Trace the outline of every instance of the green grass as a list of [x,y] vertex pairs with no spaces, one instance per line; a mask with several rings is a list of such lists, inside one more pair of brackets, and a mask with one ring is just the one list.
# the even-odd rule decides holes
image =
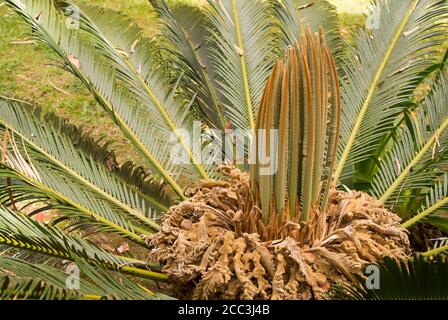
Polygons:
[[47,111],[51,111],[63,115],[74,115],[78,118],[84,117],[83,121],[91,121],[90,116],[93,111],[96,116],[95,104],[79,82],[66,72],[55,66],[54,56],[47,48],[35,43],[30,43],[29,30],[21,21],[19,17],[14,14],[4,6],[1,6],[0,13],[2,32],[0,38],[0,95],[11,96],[36,103]]

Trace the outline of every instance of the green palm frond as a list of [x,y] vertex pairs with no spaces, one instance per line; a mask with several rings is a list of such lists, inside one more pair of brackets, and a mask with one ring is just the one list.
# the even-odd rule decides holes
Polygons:
[[158,300],[162,299],[167,300],[174,299],[161,293],[155,293],[144,286],[120,274],[117,275],[101,268],[95,268],[83,260],[78,259],[74,261],[84,276],[92,282],[94,285],[110,295],[118,297],[120,299],[143,300]]
[[[52,114],[43,116],[38,108],[23,104],[10,100],[0,98],[0,126],[14,135],[18,141],[26,141],[29,147],[26,151],[30,155],[31,149],[46,157],[45,162],[52,162],[63,171],[72,176],[87,188],[100,194],[118,207],[146,221],[148,219],[140,216],[151,214],[150,210],[156,210],[160,212],[166,212],[171,203],[161,188],[156,189],[156,185],[147,184],[145,192],[152,188],[152,192],[144,193],[135,187],[136,183],[131,182],[128,173],[133,170],[128,164],[124,168],[122,174],[115,175],[110,172],[114,170],[118,172],[121,170],[115,160],[104,147],[99,147],[97,143],[84,135],[74,126],[69,124]],[[143,184],[141,180],[136,184]]]
[[[98,300],[104,298],[98,295],[88,295],[56,286],[35,278],[31,278],[13,279],[9,276],[2,275],[0,278],[0,299],[3,300],[78,300]],[[24,266],[20,264],[16,266],[23,268]],[[50,273],[50,270],[45,270],[46,274]]]
[[373,186],[373,191],[385,204],[396,205],[406,201],[409,192],[416,190],[424,190],[433,187],[435,179],[443,173],[442,165],[448,161],[448,151],[447,147],[448,141],[448,108],[446,102],[448,98],[448,78],[445,72],[435,84],[431,93],[420,107],[410,114],[409,123],[404,123],[398,132],[392,148],[380,162],[378,172],[374,179]]
[[[154,58],[159,50],[147,41],[140,40],[138,28],[129,28],[129,20],[119,15],[114,16],[115,25],[126,33],[108,32],[104,24],[111,22],[112,16],[108,20],[98,19],[98,25],[82,12],[80,12],[80,29],[70,29],[66,27],[65,7],[66,3],[54,2],[46,0],[30,1],[11,0],[7,2],[35,29],[38,38],[52,49],[62,60],[66,68],[81,80],[92,93],[101,106],[106,110],[115,122],[150,165],[156,174],[161,176],[180,198],[184,198],[181,184],[178,179],[180,173],[193,179],[208,176],[198,161],[193,161],[197,154],[191,150],[188,141],[175,141],[167,143],[167,138],[172,134],[180,139],[179,129],[191,130],[192,118],[187,114],[188,105],[182,103],[174,95],[176,88],[168,89],[173,86],[167,85],[160,67],[156,67],[158,61]],[[172,148],[178,142],[192,161],[186,164],[175,164],[172,160]],[[39,20],[34,19],[39,15]]]
[[254,129],[256,124],[256,116],[263,90],[275,57],[272,50],[276,48],[275,37],[275,31],[272,21],[273,3],[265,0],[209,0],[210,8],[208,13],[211,21],[212,29],[212,45],[216,48],[209,53],[218,78],[218,90],[226,99],[224,106],[225,113],[234,128],[243,130]]
[[275,2],[276,8],[276,14],[279,20],[279,27],[283,35],[283,52],[287,47],[295,42],[305,30],[305,26],[309,26],[313,32],[319,31],[319,28],[323,28],[329,47],[336,62],[340,60],[340,56],[343,52],[344,44],[340,33],[338,16],[335,6],[324,0],[313,1],[301,0],[283,0]]
[[209,54],[214,49],[211,44],[210,39],[212,34],[210,30],[210,21],[203,9],[186,5],[169,6],[165,0],[152,0],[151,3],[157,12],[163,27],[163,41],[168,52],[176,58],[176,65],[183,74],[182,82],[184,87],[188,90],[190,99],[196,97],[193,106],[197,106],[197,111],[210,127],[219,129],[223,132],[226,128],[227,122],[223,108],[223,101],[224,97],[217,91],[217,79],[213,65],[210,60]]
[[[427,68],[419,74],[420,79],[419,79],[415,82],[416,86],[416,90],[417,89],[423,84],[425,84],[429,86],[433,86],[434,83],[438,81],[439,77],[443,74],[443,70],[446,70],[448,61],[448,48],[440,61],[435,63]],[[417,97],[418,101],[420,97]]]
[[4,256],[0,256],[0,299],[29,300],[88,300],[111,299],[138,299],[143,300],[166,298],[162,295],[153,293],[141,286],[137,285],[126,278],[122,277],[118,279],[99,270],[87,264],[76,264],[80,271],[79,286],[78,288],[69,289],[66,282],[70,280],[70,274],[57,268],[41,264],[33,264],[23,260]]
[[74,299],[78,300],[85,299],[102,299],[104,292],[101,292],[87,281],[81,278],[79,280],[79,290],[73,290],[67,289],[66,281],[69,275],[57,268],[41,264],[32,264],[26,261],[20,259],[4,256],[0,256],[0,269],[2,274],[0,277],[0,299],[4,300],[13,299],[33,299],[70,300]]
[[393,127],[396,116],[407,108],[407,102],[415,87],[414,82],[419,79],[418,73],[435,63],[432,53],[446,33],[446,18],[448,14],[448,2],[438,0],[405,0],[401,1],[379,0],[375,2],[375,9],[372,14],[374,23],[372,30],[360,30],[355,37],[356,47],[351,49],[349,55],[345,61],[345,68],[346,80],[342,84],[343,114],[341,133],[341,141],[338,154],[338,164],[336,168],[335,178],[349,183],[353,181],[354,177],[363,174],[362,168],[354,166],[374,157],[382,137]]
[[[0,133],[3,137],[2,154],[2,171],[10,169],[13,173],[18,173],[17,177],[21,176],[23,181],[35,187],[41,186],[41,189],[49,189],[49,193],[67,198],[86,209],[100,216],[123,229],[134,231],[133,225],[137,221],[146,226],[146,230],[139,227],[140,232],[147,233],[151,228],[158,231],[158,226],[154,221],[147,217],[147,210],[159,204],[158,210],[164,210],[157,200],[137,192],[90,157],[74,147],[69,135],[64,129],[63,124],[54,117],[49,121],[33,112],[30,106],[17,103],[13,101],[0,99],[1,110]],[[14,188],[10,186],[8,190]]]
[[430,260],[421,256],[405,261],[398,261],[388,258],[379,264],[379,289],[367,289],[367,282],[364,278],[357,276],[358,283],[351,285],[340,285],[334,288],[329,298],[347,300],[446,300],[448,297],[448,263],[445,258],[441,258],[434,260]]
[[[3,245],[45,255],[63,260],[77,261],[81,259],[88,264],[101,268],[144,278],[164,281],[167,278],[162,274],[145,269],[146,264],[134,259],[112,255],[104,250],[90,243],[85,240],[68,235],[55,227],[44,225],[21,213],[16,212],[0,206],[0,244]],[[142,264],[145,266],[133,266]]]
[[[103,204],[86,192],[74,185],[67,184],[67,182],[50,171],[45,176],[56,179],[52,181],[52,185],[62,189],[57,191],[42,183],[39,179],[22,173],[2,164],[0,166],[0,173],[2,177],[0,180],[0,193],[1,203],[13,207],[20,203],[18,210],[25,211],[31,211],[29,215],[34,215],[40,212],[52,210],[56,210],[62,213],[62,216],[54,222],[55,224],[68,219],[75,222],[77,228],[90,229],[94,228],[95,232],[104,232],[117,234],[126,238],[146,248],[146,244],[141,234],[150,231],[147,229],[143,229],[138,226],[134,227],[129,220],[119,215],[106,205]],[[21,170],[25,170],[30,171],[30,167],[26,165],[22,165]],[[65,197],[60,191],[61,191],[70,195]],[[141,232],[136,233],[135,227]],[[23,162],[26,164],[22,157]]]
[[[80,15],[80,29],[83,35],[87,36],[94,45],[101,48],[99,52],[114,69],[115,80],[128,89],[131,94],[129,98],[137,100],[147,121],[141,124],[152,129],[154,126],[162,137],[175,136],[183,150],[187,155],[191,164],[184,168],[183,175],[191,174],[191,179],[198,178],[207,178],[211,168],[204,166],[200,160],[200,156],[191,145],[191,141],[185,139],[180,130],[193,131],[193,118],[188,113],[191,101],[186,103],[175,96],[177,87],[171,85],[164,69],[171,66],[156,66],[163,61],[157,59],[160,48],[153,42],[141,37],[142,30],[134,25],[130,19],[114,11],[86,7],[86,13],[81,8]],[[104,83],[104,78],[97,82],[91,74],[94,84],[99,89]],[[71,3],[60,2],[64,13],[66,6]]]
[[[431,239],[434,244],[433,244],[432,248],[422,254],[422,256],[427,257],[431,257],[438,256],[436,257],[442,256],[447,259],[448,255],[448,237],[443,237],[441,238]],[[447,219],[444,219],[444,227],[446,231],[447,229]]]
[[420,211],[413,217],[404,223],[403,222],[403,227],[408,228],[414,224],[420,222],[424,222],[431,223],[433,218],[435,224],[439,225],[442,223],[448,224],[448,217],[444,217],[440,215],[434,217],[433,215],[443,211],[448,212],[448,174],[445,174],[442,181],[437,181],[434,186],[428,193],[426,196],[426,200],[425,204],[421,207]]

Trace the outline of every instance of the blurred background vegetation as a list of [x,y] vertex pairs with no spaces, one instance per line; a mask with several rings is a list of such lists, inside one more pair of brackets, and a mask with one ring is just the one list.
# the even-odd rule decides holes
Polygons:
[[[54,112],[68,119],[78,126],[83,126],[97,137],[106,135],[115,141],[115,149],[120,160],[128,160],[134,156],[126,151],[126,143],[116,128],[83,87],[79,81],[66,72],[55,66],[50,52],[29,38],[29,30],[21,21],[19,17],[6,8],[5,4],[0,0],[0,95],[12,97],[36,103],[46,111]],[[138,25],[145,30],[146,35],[151,36],[157,34],[158,28],[148,0],[78,0],[77,3],[88,3],[120,11],[134,19]],[[349,38],[349,30],[364,24],[364,16],[369,0],[329,0],[337,6],[341,19],[341,29],[344,36]],[[200,6],[205,5],[206,0],[168,0],[173,5],[191,5]]]

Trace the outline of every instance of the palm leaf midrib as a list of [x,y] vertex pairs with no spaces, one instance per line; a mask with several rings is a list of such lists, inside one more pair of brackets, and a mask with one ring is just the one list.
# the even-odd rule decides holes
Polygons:
[[367,95],[363,103],[356,121],[338,162],[334,175],[335,181],[338,181],[343,171],[345,165],[362,124],[364,117],[373,98],[384,71],[395,48],[415,8],[420,0],[413,0],[401,21],[392,39],[392,40],[384,54],[378,69],[369,87]]
[[[99,104],[105,108],[117,125],[134,145],[171,187],[173,189],[180,199],[185,199],[182,189],[179,184],[175,181],[171,175],[159,161],[155,155],[150,151],[148,149],[127,124],[125,121],[116,114],[114,108],[108,100],[96,89],[94,85],[73,62],[69,57],[70,52],[66,48],[60,47],[53,37],[53,36],[48,33],[44,26],[36,22],[34,18],[26,10],[22,11],[17,8],[17,3],[11,0],[11,5],[35,28],[39,30],[39,32],[43,34],[43,37],[48,44],[50,48],[56,52],[58,56],[62,58],[72,73],[80,79],[97,100]],[[58,15],[56,8],[52,7],[50,3],[50,11]],[[61,32],[67,32],[64,28]]]
[[[15,172],[21,179],[23,181],[41,190],[43,190],[46,194],[55,199],[57,199],[63,203],[66,203],[75,208],[89,217],[93,218],[93,219],[111,227],[113,229],[126,236],[130,239],[134,241],[144,247],[146,247],[146,243],[143,238],[127,229],[119,225],[83,206],[63,195],[62,195],[43,184],[39,181],[24,175],[18,172],[13,169],[8,167],[10,170]],[[2,164],[2,166],[7,167],[6,165]]]
[[22,134],[15,129],[9,126],[3,121],[0,118],[0,124],[2,124],[7,128],[20,136],[22,140],[33,146],[33,148],[55,163],[56,165],[60,167],[76,179],[84,184],[90,186],[88,187],[100,194],[106,199],[110,201],[123,209],[127,212],[146,223],[156,230],[160,227],[153,221],[129,206],[129,205],[112,196],[108,193],[94,184],[88,179],[79,174],[64,163],[47,152],[39,146]]
[[248,69],[247,63],[245,55],[245,48],[243,39],[241,31],[241,24],[240,19],[237,8],[236,0],[231,0],[232,12],[234,20],[236,35],[239,49],[242,50],[242,54],[239,54],[240,58],[240,64],[242,73],[243,81],[243,85],[248,111],[250,129],[253,130],[255,129],[255,113],[252,100],[250,86],[249,82]]
[[[216,89],[213,85],[209,75],[206,71],[204,65],[200,56],[197,49],[194,45],[191,36],[187,32],[183,26],[178,21],[174,16],[170,8],[164,1],[160,1],[162,2],[151,0],[152,5],[164,15],[168,17],[170,22],[176,25],[180,32],[182,37],[187,44],[189,52],[193,55],[195,60],[198,64],[197,69],[192,71],[199,73],[201,78],[205,81],[206,90],[210,95],[211,100],[213,108],[218,116],[219,121],[218,128],[223,131],[226,129],[226,121],[220,106],[220,103],[217,94]],[[167,23],[169,21],[164,21]]]
[[182,147],[188,154],[192,165],[196,167],[202,178],[208,179],[209,177],[205,169],[201,164],[196,158],[193,151],[185,144],[184,137],[180,134],[178,129],[171,118],[169,114],[166,112],[162,102],[158,99],[156,95],[153,91],[148,85],[141,75],[129,59],[123,55],[119,55],[116,51],[116,46],[110,42],[107,38],[95,24],[92,20],[88,20],[94,27],[95,25],[95,30],[107,44],[117,59],[121,60],[124,64],[131,72],[134,77],[143,88],[153,102],[159,112],[168,126],[171,131],[175,134],[179,142]]
[[423,145],[420,151],[419,151],[408,165],[400,174],[395,180],[393,184],[384,192],[380,199],[384,203],[390,198],[397,188],[399,188],[402,183],[406,178],[411,171],[420,161],[430,149],[434,144],[439,136],[448,128],[448,116],[440,127],[432,134],[430,139]]

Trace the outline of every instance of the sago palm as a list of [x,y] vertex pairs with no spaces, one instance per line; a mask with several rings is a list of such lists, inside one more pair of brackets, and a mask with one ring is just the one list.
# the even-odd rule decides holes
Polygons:
[[[420,222],[446,226],[445,214],[448,203],[448,106],[446,59],[439,61],[435,52],[446,39],[447,0],[377,0],[374,5],[371,28],[356,32],[353,44],[346,44],[339,34],[338,18],[333,7],[325,1],[261,0],[211,0],[205,8],[171,8],[163,1],[151,1],[163,29],[162,36],[147,40],[131,20],[113,11],[59,1],[39,0],[5,0],[31,26],[32,34],[54,51],[61,66],[79,79],[135,148],[144,167],[118,163],[108,143],[102,144],[55,115],[45,115],[27,103],[7,98],[0,98],[1,163],[0,168],[0,245],[9,248],[0,258],[2,298],[102,298],[137,299],[168,298],[149,281],[169,282],[163,292],[180,298],[321,299],[333,283],[352,281],[366,264],[376,262],[387,256],[401,261],[411,254],[406,228]],[[135,245],[128,254],[115,255],[88,240],[92,232],[125,239]],[[67,287],[66,263],[74,263],[82,273],[78,291]],[[35,221],[32,215],[49,211],[55,218],[47,225]],[[251,147],[243,148],[245,131],[252,140]],[[427,88],[424,99],[415,95],[422,87]],[[443,244],[427,254],[444,252]],[[402,226],[398,214],[407,219]]]

